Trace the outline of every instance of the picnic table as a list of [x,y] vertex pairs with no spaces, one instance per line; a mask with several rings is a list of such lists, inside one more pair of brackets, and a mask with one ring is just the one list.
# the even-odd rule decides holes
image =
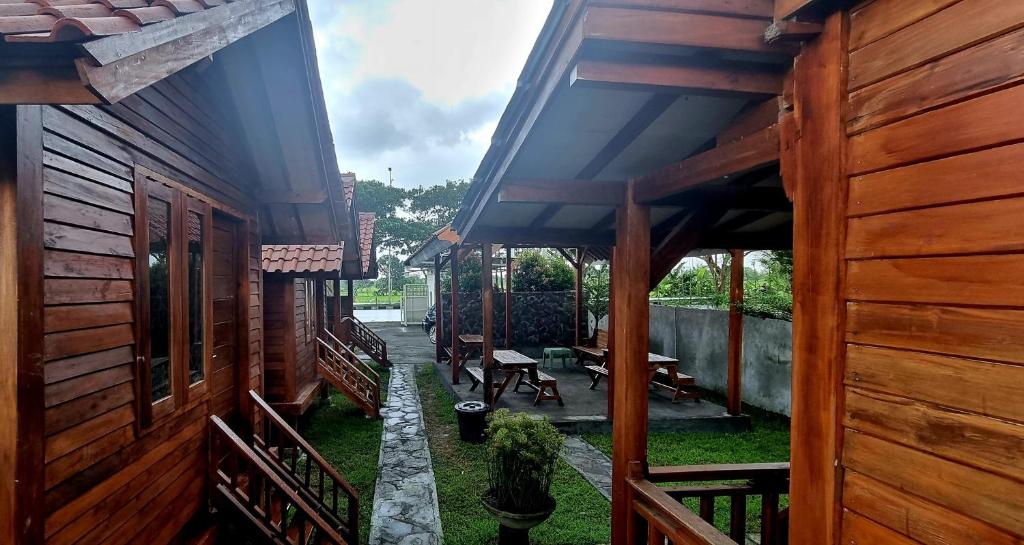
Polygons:
[[[495,392],[492,400],[496,403],[512,383],[516,381],[513,391],[518,393],[520,386],[526,386],[538,392],[533,405],[545,400],[554,400],[565,406],[557,389],[557,380],[548,375],[537,370],[537,361],[514,350],[495,350],[493,354],[494,362],[498,370],[502,371],[503,375],[501,382],[494,384]],[[467,370],[473,382],[471,392],[483,381],[483,368],[472,368]]]
[[483,349],[483,336],[475,334],[461,334],[459,337],[460,344],[462,347],[462,354],[461,361],[465,362],[466,360],[470,359]]
[[[696,384],[695,379],[678,371],[679,360],[674,358],[654,353],[648,353],[648,381],[652,386],[672,391],[673,395],[672,399],[673,403],[683,399],[693,399],[699,402],[699,393],[693,388]],[[609,372],[608,365],[608,350],[604,348],[604,363],[600,366],[585,366],[592,377],[591,390],[595,389],[603,376],[608,376]],[[663,376],[666,383],[655,379]]]

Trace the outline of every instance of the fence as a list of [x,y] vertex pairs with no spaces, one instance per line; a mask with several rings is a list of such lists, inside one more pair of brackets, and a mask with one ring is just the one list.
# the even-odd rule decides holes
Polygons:
[[404,325],[409,325],[415,323],[419,323],[423,318],[429,308],[430,302],[426,284],[412,284],[404,286],[401,303],[401,320]]

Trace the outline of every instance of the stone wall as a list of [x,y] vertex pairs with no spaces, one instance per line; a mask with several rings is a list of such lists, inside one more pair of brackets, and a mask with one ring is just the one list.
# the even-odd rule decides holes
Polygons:
[[[650,328],[650,351],[680,359],[680,371],[695,377],[700,387],[725,394],[727,385],[728,311],[703,310],[656,305],[651,305]],[[774,412],[789,415],[791,406],[792,350],[792,322],[744,316],[743,371],[742,388],[743,402]]]
[[[575,339],[574,292],[540,292],[536,293],[512,293],[512,347],[529,355],[537,355],[543,347],[558,346],[571,346]],[[481,293],[471,292],[459,294],[460,334],[481,334],[482,328]],[[505,347],[505,320],[504,316],[505,298],[503,293],[494,292],[494,309],[493,332],[496,347]],[[451,312],[450,294],[442,294],[442,301],[444,312],[443,339],[450,339]]]

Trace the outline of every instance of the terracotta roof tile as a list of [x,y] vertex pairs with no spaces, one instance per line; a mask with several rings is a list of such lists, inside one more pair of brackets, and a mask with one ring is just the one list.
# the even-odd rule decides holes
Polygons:
[[301,274],[306,273],[341,272],[344,244],[338,245],[267,245],[262,247],[262,269],[268,273],[292,273]]
[[345,204],[347,208],[351,208],[354,199],[356,180],[356,175],[351,172],[341,174],[343,189],[343,194],[345,198]]
[[216,7],[233,0],[0,0],[0,34],[7,42],[79,42],[96,38],[139,31],[142,27]]
[[362,260],[362,270],[363,274],[367,274],[370,270],[372,253],[374,244],[375,226],[375,213],[359,213],[360,245],[360,253]]

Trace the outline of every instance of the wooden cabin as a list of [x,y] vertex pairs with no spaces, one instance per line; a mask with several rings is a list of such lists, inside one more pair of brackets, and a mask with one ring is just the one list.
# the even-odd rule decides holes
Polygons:
[[[1019,544],[1024,539],[1024,352],[1021,343],[1020,284],[1024,272],[1019,172],[1024,167],[1024,4],[999,0],[712,0],[556,1],[453,227],[459,236],[449,254],[454,265],[467,246],[484,248],[484,279],[494,245],[612,247],[610,415],[613,421],[612,542],[684,545],[744,543],[744,494],[764,498],[761,542],[808,545],[884,543],[904,545]],[[701,467],[651,467],[647,460],[648,293],[681,258],[694,252],[793,249],[795,270],[791,464]],[[714,515],[714,486],[700,482],[701,508],[696,514],[678,501],[699,480],[733,481],[718,494],[732,497],[729,537],[708,522]],[[493,340],[485,333],[484,368],[493,367]],[[738,381],[741,358],[730,352],[730,375]],[[778,496],[788,493],[789,509],[780,514]],[[484,282],[485,320],[492,288]]]
[[[269,501],[277,507],[281,532],[295,528],[286,517],[315,511],[282,482],[289,476],[257,461],[254,449],[271,445],[240,440],[251,421],[276,427],[281,422],[262,405],[268,327],[278,327],[264,321],[266,290],[260,260],[261,244],[333,244],[358,235],[355,221],[337,203],[345,199],[321,90],[309,18],[304,1],[280,0],[82,2],[0,2],[0,335],[0,472],[0,542],[18,545],[67,544],[180,543],[209,538],[208,506],[241,506],[239,467],[247,472],[242,480],[267,491],[249,502]],[[338,543],[353,530],[337,524],[319,532]],[[285,426],[274,435],[298,441]],[[322,510],[302,524],[331,517]]]

